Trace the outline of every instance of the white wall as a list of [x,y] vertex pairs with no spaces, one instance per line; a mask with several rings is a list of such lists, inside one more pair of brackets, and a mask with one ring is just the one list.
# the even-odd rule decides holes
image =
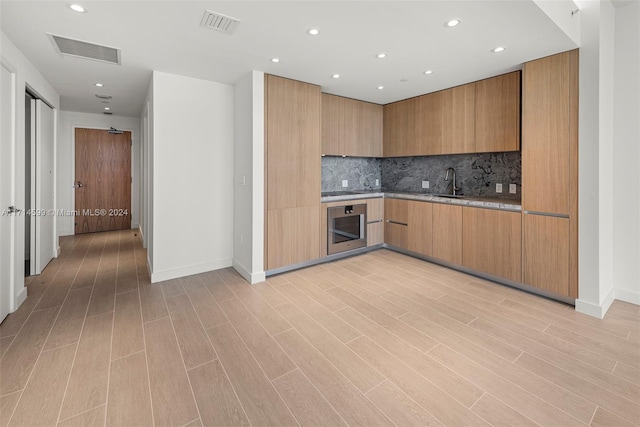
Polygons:
[[265,280],[263,260],[264,237],[264,72],[253,71],[241,78],[234,86],[234,234],[233,266],[249,283],[256,283]]
[[143,245],[147,250],[147,265],[150,275],[153,270],[153,192],[153,94],[153,74],[149,84],[144,104],[141,113],[140,125],[141,133],[141,156],[142,160],[141,173],[141,182],[142,180],[140,207],[141,205],[140,225],[140,229],[143,239]]
[[154,71],[153,78],[153,234],[152,282],[159,281],[231,266],[233,254],[233,100],[233,86],[224,84]]
[[640,143],[640,2],[635,1],[616,8],[615,19],[615,56],[614,99],[613,190],[613,279],[616,299],[640,305]]
[[[57,209],[75,210],[75,193],[73,187],[75,173],[74,128],[87,128],[108,129],[112,126],[120,130],[127,130],[132,132],[133,145],[131,150],[132,162],[132,181],[131,228],[138,228],[139,224],[140,178],[140,120],[136,118],[95,114],[61,111],[59,114],[58,135],[57,166]],[[57,220],[59,236],[74,235],[74,218],[70,216],[59,216]]]
[[[0,31],[0,60],[15,76],[16,81],[15,108],[13,112],[2,112],[2,114],[15,114],[15,162],[16,166],[15,175],[15,197],[14,202],[16,207],[21,208],[25,206],[25,108],[24,95],[27,87],[54,108],[54,122],[57,122],[57,114],[60,102],[59,95],[27,58],[17,48],[4,33]],[[16,219],[15,229],[17,230],[13,244],[14,250],[14,269],[12,273],[13,282],[12,295],[12,312],[26,299],[26,289],[24,285],[24,256],[25,250],[24,231],[24,217],[19,215]]]

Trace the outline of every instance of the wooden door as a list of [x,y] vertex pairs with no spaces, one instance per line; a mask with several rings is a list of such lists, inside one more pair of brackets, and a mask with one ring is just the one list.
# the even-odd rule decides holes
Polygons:
[[432,256],[432,243],[433,239],[432,224],[432,211],[433,205],[432,203],[417,201],[408,201],[408,240],[407,245],[409,250],[425,256]]
[[476,270],[509,279],[517,282],[521,282],[521,243],[522,239],[521,224],[521,213],[469,207],[463,207],[463,265]]
[[432,226],[433,238],[432,249],[433,257],[456,264],[462,265],[462,206],[439,204],[433,204],[433,211],[432,215],[433,221]]
[[121,134],[110,134],[107,130],[77,128],[75,132],[75,234],[127,229],[131,228],[131,132],[126,131]]
[[519,151],[520,144],[520,70],[510,73],[476,82],[476,117],[476,152],[490,152]]

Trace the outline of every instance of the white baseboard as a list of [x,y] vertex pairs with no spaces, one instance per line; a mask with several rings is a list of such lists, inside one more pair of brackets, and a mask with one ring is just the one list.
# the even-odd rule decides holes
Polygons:
[[640,305],[640,293],[622,289],[615,289],[615,299],[637,305]]
[[252,284],[263,282],[266,280],[266,275],[264,271],[256,273],[252,273],[240,263],[234,259],[232,267],[248,282]]
[[232,259],[224,259],[217,261],[201,264],[183,267],[180,268],[151,273],[151,282],[154,283],[158,282],[192,275],[219,269],[224,268],[232,267]]
[[27,297],[27,287],[24,287],[17,295],[15,300],[15,304],[14,308],[12,312],[15,312],[26,299]]
[[589,315],[596,318],[603,319],[606,313],[615,299],[616,295],[616,290],[612,288],[605,297],[600,305],[594,304],[593,303],[578,299],[575,302],[575,310],[578,312]]

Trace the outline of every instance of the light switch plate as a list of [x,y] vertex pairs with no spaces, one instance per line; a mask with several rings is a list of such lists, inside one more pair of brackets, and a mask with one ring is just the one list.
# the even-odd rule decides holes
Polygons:
[[503,189],[502,191],[502,184],[500,183],[496,183],[496,193],[502,193]]
[[377,186],[381,185],[379,183],[379,179],[375,179],[375,185]]
[[344,188],[348,187],[348,180],[342,180],[342,187]]
[[429,181],[422,181],[422,187],[423,189],[427,189],[430,188],[430,184]]
[[516,194],[517,191],[516,184],[510,184],[509,187],[509,193],[512,194]]

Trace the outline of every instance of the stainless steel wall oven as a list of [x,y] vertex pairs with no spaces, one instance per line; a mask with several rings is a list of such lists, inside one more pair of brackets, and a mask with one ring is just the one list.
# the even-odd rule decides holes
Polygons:
[[353,205],[349,205],[329,207],[327,213],[327,228],[328,232],[327,239],[327,252],[329,255],[367,246],[366,232],[367,224],[367,213],[366,204],[357,204]]

